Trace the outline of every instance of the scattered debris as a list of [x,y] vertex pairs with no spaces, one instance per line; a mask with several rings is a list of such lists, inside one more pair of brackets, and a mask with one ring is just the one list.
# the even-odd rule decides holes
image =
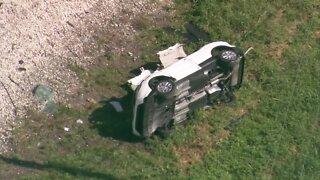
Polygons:
[[79,119],[75,121],[77,122],[75,123],[82,124],[83,124],[83,120]]
[[89,98],[88,97],[87,102],[94,104],[98,103],[96,101],[96,100],[93,99],[93,98]]
[[124,111],[122,105],[121,106],[120,102],[116,101],[110,101],[109,103],[114,107],[117,112],[123,112]]
[[173,46],[172,46],[165,50],[160,51],[156,54],[158,55],[161,62],[165,68],[178,61],[183,58],[187,56],[188,55],[184,52],[183,45],[178,43]]
[[245,55],[249,53],[249,52],[255,48],[251,47],[249,48],[248,48],[246,52],[243,54]]
[[64,131],[69,132],[70,129],[68,127],[64,127]]

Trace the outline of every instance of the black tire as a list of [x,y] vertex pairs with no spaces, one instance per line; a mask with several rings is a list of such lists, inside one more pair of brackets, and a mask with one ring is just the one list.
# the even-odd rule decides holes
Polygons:
[[230,47],[224,46],[220,46],[215,48],[211,51],[212,56],[217,58],[220,60],[218,61],[223,61],[225,63],[229,63],[238,60],[239,56],[239,55],[235,49]]
[[233,65],[238,59],[239,61],[239,55],[235,49],[231,47],[224,46],[220,46],[215,48],[211,50],[212,57],[217,59],[217,63],[225,72],[232,71]]
[[219,55],[219,59],[223,60],[221,61],[229,62],[233,62],[238,60],[238,58],[239,58],[237,53],[232,49],[224,49],[226,50],[222,50]]
[[212,49],[211,52],[212,57],[215,57],[221,60],[226,62],[230,62],[238,60],[239,54],[236,49],[231,47],[225,46],[219,46]]
[[163,95],[167,95],[173,92],[175,87],[173,81],[170,79],[165,79],[158,81],[155,88],[156,88],[156,90],[159,94]]
[[230,85],[230,82],[226,82],[225,84],[222,84],[222,90],[223,94],[222,98],[222,102],[228,105],[234,105],[236,100],[236,99],[235,95],[234,95]]
[[169,137],[174,131],[174,127],[172,122],[170,122],[163,125],[163,126],[158,128],[155,133],[157,135],[162,138],[164,138],[164,139]]

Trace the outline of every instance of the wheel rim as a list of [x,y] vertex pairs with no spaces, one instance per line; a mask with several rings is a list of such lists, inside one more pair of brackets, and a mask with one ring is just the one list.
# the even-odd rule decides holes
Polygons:
[[237,54],[233,51],[224,51],[224,53],[223,51],[221,55],[222,57],[223,58],[230,61],[235,61],[237,58]]
[[171,91],[173,87],[172,83],[167,81],[162,81],[164,82],[160,82],[157,86],[157,90],[161,93],[167,93]]

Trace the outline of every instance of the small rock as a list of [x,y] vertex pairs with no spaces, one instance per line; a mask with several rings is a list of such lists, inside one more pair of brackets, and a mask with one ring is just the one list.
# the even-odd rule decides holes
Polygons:
[[64,127],[64,130],[67,132],[69,132],[70,129],[68,127]]
[[19,66],[18,71],[22,72],[20,71],[26,71],[26,68],[20,67]]
[[135,56],[133,59],[133,61],[135,61],[139,58]]
[[95,104],[97,102],[92,98],[88,98],[87,101],[88,102]]
[[132,52],[128,52],[128,55],[132,57],[133,55],[133,53]]

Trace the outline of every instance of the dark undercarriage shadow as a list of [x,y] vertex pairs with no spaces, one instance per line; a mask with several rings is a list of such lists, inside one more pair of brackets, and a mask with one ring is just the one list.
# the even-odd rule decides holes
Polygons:
[[[95,110],[90,114],[88,119],[91,124],[91,127],[97,129],[100,135],[104,137],[109,137],[116,140],[133,143],[140,142],[145,139],[140,137],[135,136],[132,132],[132,114],[134,93],[131,89],[128,84],[124,84],[120,86],[128,93],[122,97],[113,97],[109,99],[100,101],[101,107]],[[156,70],[159,66],[159,62],[150,62],[140,66],[147,69]],[[120,103],[123,109],[123,112],[117,112],[114,106],[109,103],[114,101]],[[140,67],[137,67],[129,72],[134,76],[140,75]]]
[[[127,86],[123,85],[123,89],[124,87],[128,93],[124,96],[119,98],[115,97],[100,102],[102,106],[91,113],[89,117],[89,122],[91,123],[91,127],[97,129],[100,135],[104,137],[109,137],[116,140],[127,142],[139,142],[143,140],[132,133],[131,121],[131,115],[133,92],[129,90]],[[123,112],[117,112],[116,109],[110,102],[119,102],[123,108]]]

